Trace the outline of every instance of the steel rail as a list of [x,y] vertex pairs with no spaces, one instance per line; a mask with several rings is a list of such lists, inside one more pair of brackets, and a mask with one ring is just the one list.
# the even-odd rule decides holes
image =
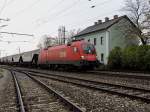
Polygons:
[[[107,92],[114,94],[116,94],[122,96],[128,97],[134,99],[139,99],[145,102],[150,103],[150,98],[146,98],[135,94],[131,94],[124,92],[126,93],[120,92],[119,92],[115,90],[117,88],[113,88],[112,90],[108,88],[101,88],[96,85],[97,86],[93,85],[89,85],[87,82],[87,84],[83,84],[75,82],[70,81],[72,80],[67,81],[62,79],[55,78],[53,77],[40,75],[36,75],[41,77],[49,78],[55,80],[63,82],[71,83],[72,84],[77,85],[88,88],[92,89],[99,90]],[[106,84],[110,86],[118,87],[122,88],[131,89],[137,91],[137,90],[140,91],[146,92],[150,92],[150,90],[145,89],[141,88],[130,87],[129,85],[129,87],[127,86],[118,85],[106,83],[100,82],[96,82],[97,83]],[[59,75],[47,73],[40,72],[34,71],[32,71],[32,74],[30,70],[30,74],[34,76],[36,72],[37,73],[43,74],[50,75],[58,77],[58,76],[60,77],[73,79],[83,81],[89,81],[85,79],[80,79],[76,78]],[[22,70],[17,70],[15,71],[19,71],[23,73],[25,72]],[[95,83],[95,81],[93,81],[89,80],[90,83],[94,82]],[[28,71],[26,70],[25,70],[26,72]]]
[[[143,79],[146,80],[150,80],[150,74],[145,74],[139,75],[141,74],[137,75],[134,73],[120,72],[110,72],[112,71],[109,72],[105,71],[107,72],[103,71],[87,71],[83,73],[89,74],[99,75],[103,75],[106,76],[104,75],[109,76],[117,77],[126,78],[130,78],[141,79],[139,80]],[[36,71],[35,70],[35,69],[31,70],[25,70],[23,71],[28,71],[38,73],[40,72]],[[47,72],[43,71],[39,73],[45,73],[44,74]],[[78,72],[76,72],[76,73],[80,73]],[[74,73],[74,72],[70,72],[73,73]],[[82,73],[84,72],[80,72],[81,73]],[[2,66],[1,68],[3,68]],[[16,67],[15,69],[17,69]],[[69,71],[68,73],[70,73]]]
[[[107,85],[119,87],[124,88],[136,90],[147,92],[150,92],[150,90],[146,89],[140,88],[129,86],[125,86],[116,84],[108,83],[97,81],[86,79],[74,77],[67,76],[59,75],[52,73],[54,74],[50,73],[47,73],[35,71],[29,71],[28,73],[35,75],[37,75],[35,73],[45,74],[48,75],[55,76],[59,77],[72,79],[77,80],[83,81],[87,81],[91,83],[102,84],[107,84]],[[24,72],[20,70],[19,70],[15,70],[17,71]],[[27,71],[26,69],[25,71]]]
[[[150,103],[150,98],[147,98],[134,94],[134,91],[133,94],[129,93],[131,94],[127,93],[118,91],[116,90],[122,89],[124,88],[125,90],[129,89],[133,90],[143,92],[141,93],[148,92],[150,93],[150,90],[140,88],[130,87],[126,86],[118,85],[107,83],[92,81],[84,79],[76,78],[61,76],[60,77],[71,79],[80,80],[78,81],[83,81],[87,82],[86,84],[82,84],[78,82],[74,82],[70,80],[65,80],[61,78],[59,80],[57,75],[55,78],[53,74],[53,77],[50,76],[38,75],[34,73],[28,73],[35,76],[37,76],[47,78],[63,82],[68,83],[69,83],[80,86],[96,90],[99,90],[107,92],[114,94],[116,94],[127,97],[134,99],[139,99],[145,102]],[[104,87],[104,88],[102,87],[98,87],[100,86],[96,85],[96,83],[103,84],[111,86],[113,86],[109,88],[108,86],[108,88]],[[94,82],[93,83],[95,84],[88,84],[90,83]],[[129,91],[131,90],[127,90]],[[119,88],[116,88],[117,87]]]
[[21,112],[25,112],[25,106],[24,105],[22,96],[19,84],[14,72],[11,70],[10,71],[13,77],[16,89],[17,94],[17,98],[19,105],[19,111]]
[[66,105],[69,107],[70,107],[70,109],[74,112],[86,112],[78,106],[67,99],[60,94],[56,91],[53,89],[49,87],[45,84],[39,80],[35,78],[29,74],[25,72],[17,71],[18,72],[24,73],[25,74],[29,77],[40,85],[44,88],[49,92],[53,94],[54,94],[54,96],[58,98],[59,100],[60,98],[60,102],[61,101]]
[[[94,83],[94,84],[105,84],[105,85],[109,85],[109,86],[116,86],[116,87],[120,87],[120,88],[134,89],[134,90],[144,91],[144,92],[150,92],[150,90],[147,89],[143,89],[143,88],[132,87],[132,86],[124,86],[125,85],[113,84],[113,83],[105,83],[106,82],[94,81],[95,80],[83,79],[84,78],[70,77],[70,76],[63,76],[63,75],[51,74],[51,73],[41,73],[41,72],[38,72],[38,73],[40,73],[40,74],[46,74],[46,75],[57,76],[57,77],[61,77],[61,78],[68,78],[68,79],[80,80],[80,81],[90,82],[90,83]],[[29,72],[30,74],[32,74],[32,75],[36,75],[35,73],[32,72]],[[42,75],[37,75],[37,76],[42,76]],[[37,73],[37,72],[36,73]]]
[[89,74],[93,73],[91,74],[99,75],[103,75],[116,77],[127,78],[132,78],[139,79],[150,80],[150,74],[146,74],[140,75],[141,74],[137,75],[135,74],[137,73],[131,73],[123,72],[119,72],[105,71],[90,71],[86,72]]
[[[146,74],[140,75],[141,74],[137,75],[135,73],[133,74],[134,73],[130,74],[132,73],[120,72],[114,72],[116,73],[112,72],[108,72],[96,71],[87,71],[85,72],[84,73],[88,74],[101,75],[111,76],[115,77],[126,78],[133,78],[138,79],[142,80],[140,79],[146,80],[150,80],[150,74]],[[36,72],[38,71],[32,70],[24,70],[27,71]],[[81,72],[75,72],[77,73],[83,73],[81,70]],[[45,71],[42,72],[45,73]],[[74,72],[70,72],[73,73],[74,73]],[[66,70],[65,72],[67,72]],[[68,73],[70,73],[69,71]]]

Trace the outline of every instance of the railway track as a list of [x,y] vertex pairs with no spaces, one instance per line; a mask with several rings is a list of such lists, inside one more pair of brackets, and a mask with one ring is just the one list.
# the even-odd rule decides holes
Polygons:
[[[43,77],[53,79],[53,80],[57,80],[63,82],[70,83],[80,86],[88,88],[93,89],[99,90],[111,93],[111,94],[115,94],[134,99],[139,99],[145,102],[149,103],[150,101],[150,90],[148,89],[139,88],[135,87],[119,85],[118,84],[106,83],[97,81],[89,80],[81,78],[72,77],[68,76],[64,76],[51,73],[46,73],[35,71],[29,71],[28,73],[35,76]],[[38,75],[40,74],[46,74],[44,75]],[[26,69],[25,72],[27,72]],[[50,76],[47,76],[48,75]]]
[[25,112],[25,107],[23,101],[22,95],[19,84],[18,85],[18,81],[14,72],[12,71],[10,71],[13,77],[13,78],[15,85],[17,97],[18,106],[20,107],[18,107],[20,112]]
[[17,96],[18,107],[20,112],[39,112],[43,111],[50,112],[48,111],[59,112],[72,112],[70,111],[77,112],[84,112],[84,110],[83,110],[75,104],[73,103],[69,100],[42,82],[29,74],[25,72],[22,72],[11,70],[11,73],[13,77],[15,84]]
[[1,89],[0,92],[0,112],[18,112],[19,109],[18,108],[16,94],[13,78],[11,75],[12,74],[8,71],[6,72],[7,74],[8,75],[4,74],[5,79],[6,77],[7,79],[5,80],[6,82],[7,83],[0,85],[3,86],[3,89],[0,88]]
[[[73,72],[69,71],[71,72],[66,71],[64,72],[67,73],[65,72],[73,74],[72,73],[82,74],[80,73],[89,74],[101,76],[106,76],[117,77],[124,78],[128,78],[141,79],[139,80],[143,79],[146,80],[150,80],[150,74],[146,73],[134,73],[124,72],[120,72],[106,71],[102,71],[96,70],[98,71],[85,71],[84,72],[82,71],[80,72],[76,71],[75,72],[71,71]],[[24,69],[22,70],[29,72],[27,71],[34,72],[38,72],[36,73],[40,72],[45,74],[49,72],[49,70],[38,69],[34,69],[22,68],[17,68],[17,67],[14,69],[20,69],[18,70]],[[63,73],[64,71],[58,71]],[[1,67],[4,68],[9,68],[7,67]],[[58,72],[56,71],[51,71],[54,72]]]
[[150,74],[140,73],[132,73],[124,72],[120,72],[106,71],[90,71],[86,73],[92,74],[91,73],[98,75],[102,75],[101,74],[109,76],[120,77],[126,78],[126,77],[130,78],[141,79],[150,80]]
[[80,86],[85,87],[91,89],[103,91],[108,92],[112,94],[116,94],[124,97],[127,97],[138,100],[141,100],[145,102],[150,103],[150,90],[148,89],[139,88],[135,87],[119,85],[110,83],[106,83],[97,81],[90,80],[79,78],[67,76],[58,75],[54,74],[47,74],[43,75],[43,73],[38,74],[33,72],[30,72],[28,73],[34,76],[42,77],[46,79],[51,79],[67,83],[69,83]]

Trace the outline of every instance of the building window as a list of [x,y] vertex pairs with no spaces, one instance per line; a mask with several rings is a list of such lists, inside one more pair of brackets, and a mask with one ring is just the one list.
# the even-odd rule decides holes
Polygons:
[[96,45],[96,38],[94,38],[94,45]]
[[101,45],[103,45],[104,41],[104,37],[101,37]]
[[105,54],[101,53],[101,62],[105,61],[104,60],[104,55]]

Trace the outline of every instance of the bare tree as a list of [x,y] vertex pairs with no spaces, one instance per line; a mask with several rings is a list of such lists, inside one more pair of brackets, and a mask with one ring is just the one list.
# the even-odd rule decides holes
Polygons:
[[58,38],[55,37],[55,38],[48,35],[43,35],[38,44],[37,47],[41,49],[42,48],[47,48],[51,46],[54,46],[60,44],[58,42]]
[[[52,46],[64,44],[61,39],[63,38],[57,37],[53,37],[49,35],[43,35],[40,40],[38,44],[37,43],[37,48],[42,49],[42,48],[46,48],[50,46]],[[66,38],[65,37],[66,41],[65,39],[66,43],[71,40],[71,37],[75,36],[77,34],[81,31],[80,29],[76,30],[77,29],[73,29],[69,31],[67,31]]]
[[69,31],[68,30],[67,37],[70,38],[74,36],[80,32],[82,30],[80,29],[79,29],[75,30],[77,29],[73,29]]
[[[150,32],[150,5],[148,1],[149,0],[126,0],[125,3],[125,8],[124,6],[123,11],[125,11],[126,12],[128,16],[136,26],[137,29],[134,29],[136,28],[132,25],[133,27],[132,28],[128,28],[128,34],[135,35],[133,36],[139,37],[139,38],[144,46],[145,45],[146,45],[148,41],[149,38],[150,40],[150,34],[149,36]],[[140,30],[137,30],[138,29]]]

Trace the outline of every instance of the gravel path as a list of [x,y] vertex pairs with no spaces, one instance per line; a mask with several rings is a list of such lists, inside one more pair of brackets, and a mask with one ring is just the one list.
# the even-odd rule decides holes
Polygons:
[[17,110],[16,100],[16,96],[14,84],[13,79],[10,73],[10,72],[4,70],[3,75],[4,77],[0,79],[0,112],[16,112]]
[[30,112],[70,112],[67,108],[62,105],[62,103],[60,103],[58,99],[56,99],[53,95],[49,93],[39,85],[31,79],[25,75],[23,74],[17,74],[17,75],[19,82],[19,83],[21,87],[21,91],[23,92],[24,100],[26,107],[26,109]]
[[150,104],[147,104],[140,101],[132,100],[128,98],[118,97],[120,96],[110,94],[103,92],[91,90],[81,87],[75,86],[71,84],[64,83],[52,80],[43,78],[38,78],[41,80],[48,84],[48,85],[53,87],[55,90],[59,91],[70,98],[77,102],[82,107],[86,108],[87,112],[150,112]]

